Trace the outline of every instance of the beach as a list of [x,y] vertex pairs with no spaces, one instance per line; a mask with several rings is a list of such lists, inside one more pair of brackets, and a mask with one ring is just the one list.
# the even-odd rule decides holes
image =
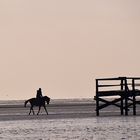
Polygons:
[[[139,140],[140,136],[140,116],[138,111],[138,115],[133,116],[130,111],[129,116],[120,116],[120,110],[115,108],[116,107],[111,106],[105,109],[101,112],[99,117],[96,116],[95,107],[95,101],[92,99],[63,99],[61,100],[52,100],[48,106],[46,104],[49,115],[46,114],[43,108],[41,110],[40,115],[28,115],[30,106],[29,103],[25,109],[24,105],[24,101],[0,101],[0,139],[5,140],[27,140],[25,139],[34,140],[74,140],[113,140],[111,139],[118,140],[122,139],[131,140]],[[35,113],[37,113],[38,108],[35,106]]]

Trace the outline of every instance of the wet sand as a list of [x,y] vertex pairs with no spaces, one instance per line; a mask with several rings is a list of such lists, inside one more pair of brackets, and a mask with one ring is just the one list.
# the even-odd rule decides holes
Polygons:
[[[32,140],[36,139],[37,140],[92,140],[113,140],[111,139],[118,140],[122,139],[131,140],[140,140],[140,114],[138,110],[138,116],[133,116],[130,109],[129,116],[121,116],[118,108],[111,106],[101,111],[100,117],[96,117],[95,107],[95,103],[91,100],[78,101],[74,100],[72,101],[63,100],[59,101],[55,101],[48,105],[47,104],[47,108],[49,115],[46,115],[43,107],[39,115],[28,115],[29,111],[29,105],[24,109],[24,101],[14,102],[0,102],[0,139],[5,140],[26,140],[24,139]],[[37,113],[38,108],[35,106],[35,112]]]
[[[46,113],[43,107],[42,107],[39,115],[33,115],[31,112],[31,115],[28,115],[30,109],[30,105],[28,102],[26,109],[24,106],[24,101],[4,101],[0,105],[0,121],[13,120],[22,120],[41,119],[49,119],[76,118],[89,118],[96,117],[95,107],[96,109],[95,101],[91,100],[93,99],[89,99],[87,100],[59,100],[51,101],[53,102],[48,105],[46,105],[49,115],[46,115]],[[109,106],[100,111],[100,117],[119,116],[120,116],[120,109],[114,106]],[[137,116],[140,116],[140,106],[137,106]],[[38,107],[34,107],[35,114],[37,114],[38,110]],[[130,108],[129,115],[129,116],[133,116],[132,113],[132,108]]]
[[23,120],[40,119],[54,119],[71,118],[86,118],[95,116],[95,104],[91,102],[87,103],[88,102],[84,103],[83,102],[79,103],[75,102],[62,103],[64,102],[53,103],[49,105],[46,105],[49,115],[47,115],[43,107],[42,107],[39,115],[36,115],[38,110],[38,107],[34,107],[35,114],[34,116],[31,112],[31,115],[28,115],[30,109],[30,105],[29,103],[25,109],[24,105],[24,101],[21,101],[17,104],[1,104],[0,107],[0,121],[13,120]]
[[[53,104],[47,105],[47,108],[49,115],[47,115],[43,107],[42,107],[39,115],[36,115],[38,111],[38,107],[34,107],[35,114],[34,116],[31,112],[31,115],[28,115],[30,109],[30,105],[27,105],[26,109],[23,105],[1,105],[0,108],[0,121],[9,120],[22,120],[39,119],[54,119],[71,118],[82,118],[95,117],[96,115],[95,108],[95,104],[93,103],[81,103],[77,104],[73,103],[68,104],[62,103],[64,104],[59,103],[61,104]],[[113,112],[108,110],[102,111],[100,116],[104,116],[108,114],[108,116],[111,115],[120,115],[118,108],[117,110]]]

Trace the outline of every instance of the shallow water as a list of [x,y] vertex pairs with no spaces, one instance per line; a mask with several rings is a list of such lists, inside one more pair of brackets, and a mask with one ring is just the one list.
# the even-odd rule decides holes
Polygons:
[[98,117],[77,119],[52,119],[32,120],[27,120],[7,121],[0,121],[0,139],[7,140],[22,140],[26,139],[31,140],[83,140],[119,140],[123,139],[130,140],[139,140],[140,136],[140,118],[139,116],[133,117],[134,116],[125,117],[121,117],[117,116],[119,117]]

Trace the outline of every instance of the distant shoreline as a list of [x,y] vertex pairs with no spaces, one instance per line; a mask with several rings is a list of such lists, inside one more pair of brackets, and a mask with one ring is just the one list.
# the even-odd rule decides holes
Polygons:
[[[92,98],[73,98],[69,99],[51,99],[50,104],[50,105],[53,104],[78,104],[81,103],[79,104],[88,103],[93,103],[96,101]],[[27,99],[23,100],[0,100],[0,105],[16,105],[23,104]]]

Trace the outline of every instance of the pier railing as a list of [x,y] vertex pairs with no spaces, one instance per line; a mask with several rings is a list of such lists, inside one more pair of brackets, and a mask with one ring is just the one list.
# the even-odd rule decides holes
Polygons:
[[[140,96],[140,89],[137,88],[140,88],[140,77],[118,77],[116,78],[106,78],[96,79],[96,95],[94,98],[96,101],[96,115],[99,116],[99,110],[100,110],[110,105],[113,105],[120,108],[121,115],[123,115],[125,110],[125,115],[128,115],[128,111],[130,106],[134,107],[133,108],[133,115],[136,115],[136,104],[140,104],[140,101],[137,101],[136,98],[138,96]],[[111,100],[108,100],[104,97],[115,97],[115,98]]]

